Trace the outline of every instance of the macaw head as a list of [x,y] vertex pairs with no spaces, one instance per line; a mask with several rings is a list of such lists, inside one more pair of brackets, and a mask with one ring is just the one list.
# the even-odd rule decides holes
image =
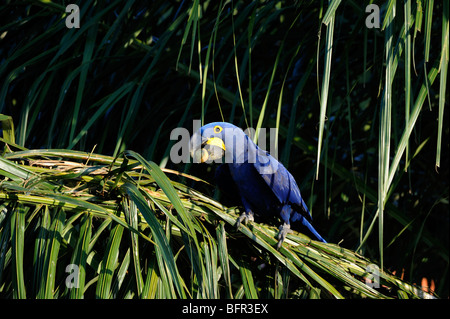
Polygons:
[[240,144],[244,145],[247,137],[241,129],[227,122],[214,122],[203,126],[192,136],[190,143],[190,150],[194,163],[201,163],[221,160],[226,155],[230,155],[226,157],[231,161],[236,161],[236,148],[243,149]]
[[257,170],[262,174],[272,174],[277,171],[279,162],[265,151],[261,149],[246,135],[242,129],[232,124],[225,122],[214,122],[203,126],[195,132],[190,141],[190,152],[194,163],[202,163],[221,162],[224,157],[224,163],[233,164],[246,163],[254,163]]

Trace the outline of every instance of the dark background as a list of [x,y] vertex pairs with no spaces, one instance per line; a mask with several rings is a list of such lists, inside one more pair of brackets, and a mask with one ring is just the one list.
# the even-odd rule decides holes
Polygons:
[[[326,26],[321,23],[327,1],[233,1],[225,4],[219,1],[200,1],[198,17],[190,1],[77,1],[81,10],[80,29],[68,29],[65,25],[64,7],[70,2],[5,1],[0,7],[0,113],[13,116],[18,144],[27,148],[66,148],[115,155],[129,148],[164,167],[175,169],[212,181],[213,167],[186,164],[174,165],[170,160],[170,132],[177,127],[192,129],[192,119],[203,119],[205,123],[224,120],[244,128],[256,126],[260,113],[265,112],[262,127],[279,127],[279,157],[296,179],[312,213],[316,227],[328,240],[348,248],[357,249],[376,213],[380,110],[385,79],[385,30],[365,28],[366,2],[343,1],[336,12],[329,94],[319,175],[315,180],[320,107],[319,96],[323,78]],[[420,284],[423,278],[434,282],[439,296],[448,297],[449,206],[448,171],[449,142],[448,109],[448,89],[446,94],[440,167],[436,167],[439,101],[439,74],[433,84],[429,83],[428,94],[409,141],[409,158],[413,157],[406,173],[404,154],[384,212],[384,266],[410,281]],[[427,73],[440,62],[443,3],[435,2],[429,31],[425,26],[425,16],[420,32],[412,30],[415,68],[409,80],[404,77],[404,54],[398,54],[398,65],[393,83],[391,156],[394,156],[405,126],[405,82],[411,81],[413,105]],[[378,221],[367,240],[360,248],[361,253],[375,260],[379,259]],[[396,47],[405,49],[401,32],[404,21],[403,2],[398,2],[393,30]],[[425,40],[427,32],[431,32],[429,58],[425,64]],[[205,93],[198,72],[207,69]],[[387,9],[384,2],[379,2],[382,15]],[[203,191],[213,195],[215,190],[202,187]],[[416,16],[417,4],[413,1],[412,14]],[[240,99],[238,77],[245,107]],[[261,110],[267,96],[267,107]]]

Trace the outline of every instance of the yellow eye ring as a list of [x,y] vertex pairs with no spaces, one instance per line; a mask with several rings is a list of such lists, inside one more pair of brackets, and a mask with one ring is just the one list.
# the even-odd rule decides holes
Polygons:
[[213,130],[214,130],[214,133],[220,133],[223,129],[221,126],[217,125],[216,125]]

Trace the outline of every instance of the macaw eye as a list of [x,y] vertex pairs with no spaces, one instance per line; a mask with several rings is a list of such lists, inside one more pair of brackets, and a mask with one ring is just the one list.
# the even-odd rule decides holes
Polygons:
[[223,130],[221,126],[217,125],[216,125],[213,130],[214,130],[214,133],[219,133]]

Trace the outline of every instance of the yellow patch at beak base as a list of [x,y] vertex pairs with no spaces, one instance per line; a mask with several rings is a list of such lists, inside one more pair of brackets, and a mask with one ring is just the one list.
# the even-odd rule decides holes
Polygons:
[[212,137],[207,140],[206,144],[219,147],[223,150],[226,151],[226,148],[224,143],[222,139],[217,137]]

